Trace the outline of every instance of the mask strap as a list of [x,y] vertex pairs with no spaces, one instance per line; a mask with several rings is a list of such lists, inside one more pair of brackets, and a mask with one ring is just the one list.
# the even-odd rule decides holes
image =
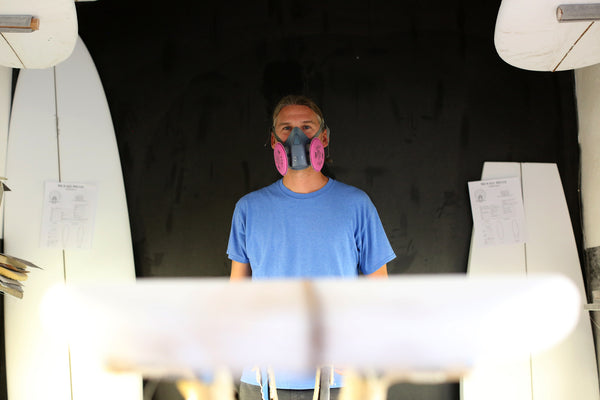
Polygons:
[[285,142],[281,140],[277,134],[274,126],[273,126],[271,131],[277,141],[283,144]]
[[323,120],[320,126],[319,130],[315,136],[312,138],[319,137],[325,128],[325,121]]

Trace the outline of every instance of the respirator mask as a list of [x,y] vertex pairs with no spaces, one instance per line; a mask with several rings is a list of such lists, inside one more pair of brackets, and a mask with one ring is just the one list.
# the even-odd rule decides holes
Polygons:
[[281,175],[285,175],[289,168],[296,170],[302,170],[311,166],[314,170],[319,171],[322,169],[325,158],[323,143],[319,137],[325,127],[322,123],[319,131],[312,139],[305,135],[303,131],[298,127],[294,127],[288,138],[283,142],[273,130],[274,137],[277,141],[274,147],[274,157],[276,168]]

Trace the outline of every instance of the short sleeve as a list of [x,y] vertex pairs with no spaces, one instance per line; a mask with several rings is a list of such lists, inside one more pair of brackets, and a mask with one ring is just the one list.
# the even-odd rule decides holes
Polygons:
[[246,211],[244,206],[240,200],[236,205],[233,215],[227,251],[229,259],[235,261],[242,263],[249,263],[249,261],[246,249]]
[[391,246],[384,229],[377,211],[370,199],[366,196],[366,200],[360,213],[359,220],[360,225],[358,232],[357,245],[359,253],[359,268],[363,274],[367,275],[376,271],[385,264],[397,257],[396,256]]

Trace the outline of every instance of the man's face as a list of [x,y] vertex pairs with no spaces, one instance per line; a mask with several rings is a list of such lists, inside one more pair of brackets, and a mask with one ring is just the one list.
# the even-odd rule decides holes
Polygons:
[[[276,119],[274,128],[277,135],[282,141],[286,141],[295,126],[301,129],[307,137],[312,138],[317,134],[320,128],[320,123],[317,114],[307,106],[297,105],[291,105],[283,107]],[[327,138],[326,131],[323,131],[320,137],[323,142],[324,147],[327,146]],[[271,144],[274,148],[276,140],[272,135],[271,140]]]

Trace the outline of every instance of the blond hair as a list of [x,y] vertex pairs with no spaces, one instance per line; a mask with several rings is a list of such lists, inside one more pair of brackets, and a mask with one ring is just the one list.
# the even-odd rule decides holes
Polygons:
[[287,95],[280,100],[275,107],[273,113],[272,118],[273,126],[277,125],[276,124],[276,120],[279,114],[284,107],[291,105],[298,105],[305,106],[309,108],[317,115],[319,124],[322,124],[324,120],[323,113],[317,105],[313,100],[305,96],[301,95]]

